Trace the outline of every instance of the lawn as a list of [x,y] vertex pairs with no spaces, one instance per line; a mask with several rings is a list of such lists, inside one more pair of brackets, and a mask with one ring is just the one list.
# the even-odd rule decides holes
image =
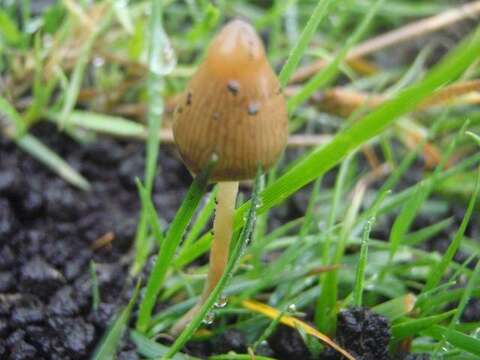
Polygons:
[[98,0],[88,1],[58,0],[0,0],[0,359],[376,359],[480,359],[480,152],[480,1],[416,0]]

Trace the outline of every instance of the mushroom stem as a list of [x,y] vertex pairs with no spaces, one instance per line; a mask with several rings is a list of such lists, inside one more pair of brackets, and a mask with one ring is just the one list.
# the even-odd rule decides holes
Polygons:
[[234,212],[239,183],[235,181],[233,182],[218,182],[218,188],[216,210],[213,229],[214,229],[214,234],[211,247],[209,263],[210,265],[207,279],[204,286],[199,302],[182,317],[177,322],[172,328],[171,333],[177,336],[193,318],[195,316],[216,286],[224,272],[229,257],[230,243],[232,237]]

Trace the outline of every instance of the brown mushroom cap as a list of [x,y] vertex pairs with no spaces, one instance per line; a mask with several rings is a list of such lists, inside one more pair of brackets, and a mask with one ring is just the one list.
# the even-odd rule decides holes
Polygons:
[[197,173],[206,165],[214,152],[218,157],[218,162],[211,177],[212,181],[235,181],[253,178],[259,166],[266,170],[274,164],[286,145],[288,133],[286,103],[277,78],[268,63],[262,43],[252,26],[242,20],[233,20],[223,28],[210,45],[205,59],[193,76],[175,111],[173,128],[174,138],[184,162],[191,172]]

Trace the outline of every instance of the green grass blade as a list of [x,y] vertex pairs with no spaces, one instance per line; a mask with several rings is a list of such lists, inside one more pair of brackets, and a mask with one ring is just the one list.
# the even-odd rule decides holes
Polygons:
[[480,356],[480,339],[475,338],[462,333],[456,330],[450,330],[447,328],[439,325],[435,325],[430,328],[424,331],[425,334],[430,336],[440,341],[445,340],[454,346],[462,350],[478,356]]
[[146,214],[146,218],[152,230],[153,235],[158,245],[161,246],[163,239],[162,227],[159,220],[158,214],[152,201],[150,196],[148,195],[145,188],[142,184],[139,179],[136,179],[137,188],[141,198],[142,206]]
[[[147,133],[147,129],[139,123],[116,116],[112,116],[88,111],[75,110],[70,113],[67,120],[70,126],[75,126],[87,130],[102,134],[111,135],[117,137],[140,138],[145,138]],[[61,119],[61,114],[57,112],[49,112],[48,115],[55,123],[60,123]]]
[[199,204],[201,199],[207,188],[209,175],[212,168],[215,164],[211,162],[208,167],[195,178],[181,206],[177,212],[170,226],[164,241],[163,241],[153,268],[150,274],[147,284],[144,297],[140,305],[137,323],[137,330],[143,333],[147,330],[150,323],[151,315],[152,311],[166,275],[167,271],[170,266],[177,247],[181,240],[185,230]]
[[96,264],[94,260],[90,260],[90,277],[92,292],[92,309],[96,312],[100,303],[100,294],[98,280],[97,273]]
[[[147,82],[148,105],[147,116],[148,130],[146,148],[145,179],[146,194],[150,197],[153,189],[154,180],[157,170],[157,164],[160,141],[160,131],[162,124],[164,109],[164,101],[162,97],[165,85],[164,76],[174,69],[176,62],[175,57],[168,38],[163,27],[163,9],[164,5],[162,1],[151,0],[151,11],[149,28],[148,65],[149,72]],[[136,250],[132,273],[135,274],[142,268],[150,251],[151,244],[148,239],[147,222],[145,218],[147,211],[142,207],[135,242],[135,246]],[[165,54],[169,54],[168,59]]]
[[453,218],[450,217],[433,224],[425,227],[417,231],[410,233],[405,236],[404,243],[409,246],[417,245],[431,238],[447,228],[453,223]]
[[467,210],[458,230],[438,265],[432,267],[427,279],[423,292],[431,290],[438,285],[458,249],[463,238],[464,234],[474,210],[476,201],[477,200],[480,188],[480,169],[477,174],[477,179],[475,189],[469,202]]
[[[22,117],[12,105],[4,98],[0,95],[0,113],[6,117],[6,121],[10,123],[11,129],[7,128],[6,131],[9,135],[13,137],[17,137],[21,135],[25,132],[25,124]],[[0,125],[4,125],[1,123],[0,121]]]
[[338,53],[333,60],[329,63],[325,69],[318,73],[304,85],[300,91],[288,100],[288,106],[289,112],[293,112],[303,103],[316,91],[334,79],[335,76],[339,73],[341,64],[348,52],[360,39],[364,35],[375,15],[384,1],[385,0],[377,0],[365,16],[360,24],[356,27],[355,31],[347,40],[345,45]]
[[[253,358],[252,355],[248,354],[224,354],[220,355],[215,355],[208,357],[208,360],[250,360]],[[255,355],[254,358],[256,360],[274,360],[276,359],[270,357],[262,356]]]
[[480,147],[480,136],[470,131],[468,131],[467,130],[466,135],[470,136]]
[[140,281],[138,281],[134,292],[131,299],[128,304],[120,313],[117,317],[112,325],[107,332],[103,339],[100,343],[91,359],[93,360],[113,360],[115,356],[116,349],[128,324],[128,321],[133,307],[135,303],[139,293],[140,289]]
[[63,105],[60,114],[60,126],[63,128],[69,125],[68,120],[71,112],[75,107],[85,75],[85,71],[95,43],[98,38],[101,34],[108,26],[112,18],[113,12],[111,4],[107,2],[108,7],[100,23],[91,33],[86,40],[78,57],[72,73],[71,78],[65,93],[66,93]]
[[368,243],[370,235],[371,230],[375,220],[373,216],[365,225],[363,233],[358,264],[356,274],[354,286],[353,296],[353,300],[354,306],[361,307],[362,305],[363,291],[365,279],[365,271],[367,263],[368,249]]
[[297,67],[304,53],[318,26],[328,13],[332,0],[319,0],[313,12],[294,47],[291,51],[288,58],[279,75],[279,80],[282,87],[286,86],[291,76]]
[[169,359],[177,353],[191,337],[201,324],[202,321],[213,306],[215,302],[218,298],[229,280],[233,275],[236,266],[241,257],[254,230],[257,208],[259,204],[259,197],[258,190],[261,174],[260,170],[256,177],[256,178],[249,209],[245,225],[239,237],[233,246],[225,271],[214,289],[199,311],[189,324],[179,336],[168,352],[163,358],[165,359]]
[[414,295],[410,294],[407,294],[382,303],[371,308],[371,310],[386,317],[391,321],[393,321],[400,317],[405,315],[410,312],[414,305],[416,300]]
[[452,310],[441,314],[425,317],[419,319],[409,320],[393,325],[391,329],[393,335],[396,340],[400,340],[406,337],[410,337],[415,335],[422,331],[431,327],[439,323],[444,321],[453,316],[456,312],[456,310]]
[[20,148],[27,153],[41,162],[56,173],[66,181],[75,186],[85,191],[90,189],[90,185],[88,181],[75,170],[59,156],[35,137],[29,134],[26,134],[15,141],[19,148]]
[[4,98],[0,97],[0,113],[4,113],[7,124],[5,128],[5,134],[13,140],[17,145],[21,149],[42,163],[56,173],[66,181],[75,186],[83,190],[90,190],[90,183],[57,154],[32,135],[28,134],[24,134],[25,128],[22,116]]
[[[166,346],[158,343],[146,337],[140,333],[134,330],[130,331],[130,337],[134,344],[136,345],[138,353],[147,358],[158,358],[164,356],[168,352],[169,348]],[[187,355],[182,353],[178,353],[170,359],[175,360],[198,360],[198,358]]]
[[215,202],[217,190],[219,188],[215,187],[215,189],[211,193],[208,198],[204,206],[199,213],[188,234],[180,251],[180,253],[185,249],[186,249],[196,240],[197,240],[201,232],[206,226],[214,211],[215,207]]
[[325,265],[329,263],[331,264],[330,259],[332,244],[333,235],[330,230],[334,227],[337,216],[337,210],[343,194],[343,190],[350,167],[352,157],[347,157],[345,161],[343,161],[340,167],[335,184],[333,196],[329,214],[327,221],[327,229],[329,232],[323,245],[322,254],[322,260]]
[[8,43],[12,45],[19,45],[22,41],[22,34],[17,25],[15,21],[11,18],[7,12],[0,8],[0,42],[3,38]]

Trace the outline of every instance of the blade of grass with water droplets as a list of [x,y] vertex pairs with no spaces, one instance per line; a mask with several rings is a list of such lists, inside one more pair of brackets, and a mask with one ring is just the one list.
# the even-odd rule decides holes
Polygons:
[[196,176],[185,197],[171,224],[163,242],[162,243],[156,260],[148,279],[144,297],[140,305],[138,317],[136,326],[137,330],[143,333],[146,332],[150,324],[151,315],[161,288],[168,270],[172,262],[175,252],[182,238],[183,234],[200,202],[207,188],[209,175],[216,163],[210,162],[206,169]]
[[237,264],[241,257],[254,230],[257,208],[259,204],[259,184],[262,171],[258,171],[255,181],[249,209],[245,224],[239,237],[233,245],[225,271],[222,275],[218,283],[198,312],[189,324],[178,337],[168,353],[162,359],[169,359],[177,353],[191,337],[201,324],[202,321],[208,313],[222,292],[228,281],[232,276]]

